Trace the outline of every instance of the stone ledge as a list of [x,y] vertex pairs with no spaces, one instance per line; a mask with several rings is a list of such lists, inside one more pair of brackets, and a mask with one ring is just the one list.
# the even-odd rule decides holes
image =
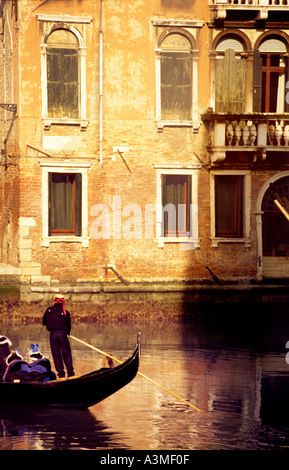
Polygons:
[[21,275],[21,268],[15,267],[14,266],[1,263],[0,264],[0,275]]
[[71,301],[90,302],[100,305],[109,301],[118,302],[125,302],[129,300],[145,302],[153,301],[170,302],[180,302],[193,304],[200,303],[236,303],[240,302],[259,303],[272,303],[276,302],[283,303],[289,303],[289,295],[288,284],[263,284],[265,283],[255,284],[246,283],[240,284],[235,283],[221,285],[213,284],[186,284],[181,283],[133,283],[126,285],[119,283],[104,284],[98,283],[93,285],[89,284],[79,286],[75,285],[60,284],[57,286],[37,285],[25,285],[20,286],[20,298],[28,302],[39,301],[51,298],[53,295],[61,293]]

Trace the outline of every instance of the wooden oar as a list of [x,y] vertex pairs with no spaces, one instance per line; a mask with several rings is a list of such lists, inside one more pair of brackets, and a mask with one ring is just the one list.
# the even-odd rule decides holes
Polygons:
[[[169,393],[187,405],[191,407],[195,410],[200,412],[204,411],[196,407],[171,391],[167,389],[155,381],[138,371],[138,375],[139,375]],[[84,341],[79,339],[74,336],[70,335],[70,339],[71,338],[86,346],[115,361],[121,364],[122,362],[116,358],[100,349],[95,347]]]

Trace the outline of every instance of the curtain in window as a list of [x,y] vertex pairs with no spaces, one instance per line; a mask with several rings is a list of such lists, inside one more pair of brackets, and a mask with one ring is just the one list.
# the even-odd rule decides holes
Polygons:
[[68,234],[81,235],[81,174],[72,174],[50,173],[49,176],[49,234]]
[[191,180],[189,176],[183,175],[163,175],[163,196],[162,200],[163,204],[163,236],[171,237],[182,236],[190,236],[190,208]]
[[243,176],[215,176],[215,215],[216,237],[243,237]]

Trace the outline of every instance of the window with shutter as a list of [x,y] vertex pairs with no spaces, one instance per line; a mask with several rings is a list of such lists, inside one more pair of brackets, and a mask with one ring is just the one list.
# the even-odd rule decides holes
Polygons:
[[61,118],[79,118],[79,78],[78,43],[74,34],[66,30],[55,30],[49,37],[47,43],[47,99],[48,117]]
[[161,46],[162,48],[160,58],[161,67],[160,72],[161,88],[161,119],[165,120],[188,121],[192,119],[192,67],[190,50],[191,46],[188,40],[180,34],[171,34],[166,37]]
[[236,113],[240,113],[244,112],[245,104],[245,75],[246,63],[244,59],[236,55],[235,51],[232,49],[226,49],[223,56],[220,56],[216,61],[215,101],[215,106],[216,112],[225,113],[229,112]]
[[189,53],[169,52],[164,52],[161,57],[161,116],[162,120],[191,120],[191,61]]

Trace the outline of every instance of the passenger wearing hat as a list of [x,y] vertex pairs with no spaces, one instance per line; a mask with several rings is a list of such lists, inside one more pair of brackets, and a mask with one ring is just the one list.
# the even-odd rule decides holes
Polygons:
[[7,357],[11,354],[10,347],[12,345],[11,341],[5,336],[0,335],[0,380],[1,380],[5,372],[7,365],[6,361]]
[[43,317],[43,324],[50,333],[50,342],[51,350],[56,370],[59,378],[64,378],[65,375],[64,364],[67,371],[67,376],[70,377],[74,376],[73,362],[70,345],[68,337],[71,329],[71,319],[70,312],[65,309],[65,299],[61,296],[56,296],[54,306],[47,308]]

